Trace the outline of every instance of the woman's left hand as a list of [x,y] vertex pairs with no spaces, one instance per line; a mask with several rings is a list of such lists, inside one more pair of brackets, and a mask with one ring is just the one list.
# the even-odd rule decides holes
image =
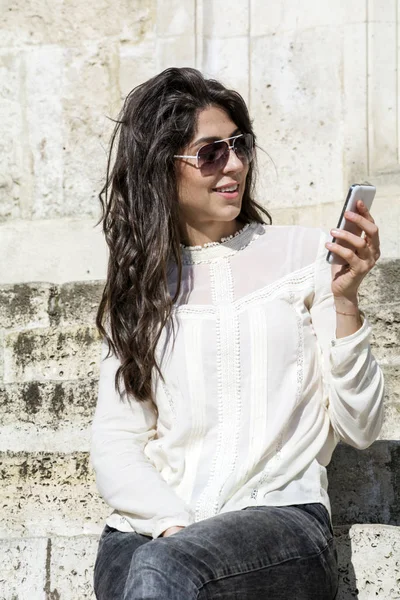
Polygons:
[[357,305],[357,293],[362,280],[373,267],[380,256],[380,251],[379,230],[367,208],[360,199],[357,203],[357,208],[359,214],[352,212],[346,212],[344,217],[348,220],[356,224],[364,233],[363,238],[346,231],[333,229],[331,230],[332,236],[338,239],[345,240],[352,248],[347,248],[335,243],[327,243],[326,248],[342,258],[348,263],[344,266],[338,265],[332,265],[332,292],[335,298],[344,300]]

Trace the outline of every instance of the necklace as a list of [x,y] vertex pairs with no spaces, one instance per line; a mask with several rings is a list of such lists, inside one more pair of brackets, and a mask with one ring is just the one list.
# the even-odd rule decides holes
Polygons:
[[187,246],[181,243],[180,245],[182,249],[189,250],[201,250],[205,248],[217,246],[226,242],[234,238],[242,233],[249,227],[250,223],[246,223],[243,227],[233,234],[229,236],[220,238],[220,241],[210,242],[203,244],[205,245]]

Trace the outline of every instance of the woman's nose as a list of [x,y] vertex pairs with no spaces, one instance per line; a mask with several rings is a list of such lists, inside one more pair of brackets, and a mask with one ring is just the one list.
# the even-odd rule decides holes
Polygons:
[[243,169],[243,163],[238,157],[232,147],[229,150],[229,156],[227,161],[223,170],[225,172],[235,171],[239,171]]

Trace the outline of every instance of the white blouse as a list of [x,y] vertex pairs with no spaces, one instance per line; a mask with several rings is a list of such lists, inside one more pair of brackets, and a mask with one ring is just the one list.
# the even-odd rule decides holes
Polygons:
[[[335,339],[336,317],[331,290],[331,266],[326,262],[325,235],[321,230],[296,226],[274,226],[250,223],[231,239],[208,247],[182,249],[184,264],[181,294],[174,306],[175,340],[174,346],[170,326],[164,329],[157,348],[157,355],[165,381],[154,375],[153,383],[158,411],[158,419],[150,403],[126,402],[115,392],[114,379],[119,363],[115,356],[105,359],[107,348],[104,342],[100,374],[98,400],[92,427],[91,458],[100,494],[113,510],[106,523],[122,531],[133,531],[156,538],[170,526],[185,526],[222,513],[255,505],[283,505],[322,502],[331,515],[326,468],[339,439],[357,448],[366,448],[379,436],[383,417],[383,376],[369,346],[370,326],[364,317],[361,329],[348,337]],[[170,292],[173,297],[176,287],[176,265],[171,263]]]

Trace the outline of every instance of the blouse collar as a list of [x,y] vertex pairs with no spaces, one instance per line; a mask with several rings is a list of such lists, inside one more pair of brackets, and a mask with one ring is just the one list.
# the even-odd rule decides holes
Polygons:
[[255,239],[265,232],[263,224],[253,221],[248,223],[240,230],[231,236],[224,238],[219,242],[212,242],[203,246],[195,246],[189,247],[181,246],[182,258],[183,264],[193,264],[209,262],[222,258],[233,255],[247,247]]

